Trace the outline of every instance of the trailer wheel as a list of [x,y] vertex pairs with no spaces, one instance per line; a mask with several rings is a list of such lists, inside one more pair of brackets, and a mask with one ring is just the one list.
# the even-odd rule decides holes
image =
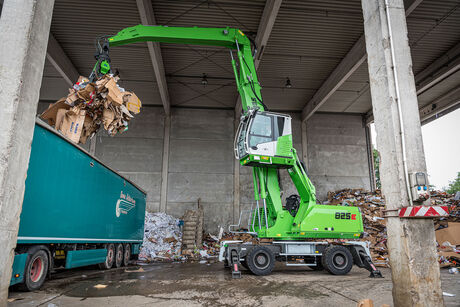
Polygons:
[[122,266],[123,262],[124,255],[123,248],[123,244],[120,243],[116,245],[115,258],[115,267],[118,268]]
[[275,262],[275,258],[273,252],[269,248],[262,246],[256,246],[247,255],[245,260],[247,264],[249,269],[253,274],[261,276],[270,274],[274,268]]
[[28,252],[29,255],[26,263],[24,275],[24,281],[20,286],[19,284],[19,288],[26,291],[33,291],[39,289],[43,284],[46,278],[48,272],[49,264],[49,259],[47,251],[43,249],[42,250],[40,246],[36,246],[29,249]]
[[348,273],[351,269],[353,264],[353,259],[350,251],[346,247],[339,245],[331,245],[326,248],[323,254],[322,259],[322,264],[325,269],[330,273],[334,275],[344,275]]
[[106,259],[104,263],[99,264],[99,268],[102,269],[106,270],[111,268],[113,265],[115,258],[115,249],[114,244],[106,244],[105,247],[106,250],[107,248],[107,254]]
[[124,247],[123,265],[124,266],[128,266],[131,258],[131,248],[130,244],[125,244]]

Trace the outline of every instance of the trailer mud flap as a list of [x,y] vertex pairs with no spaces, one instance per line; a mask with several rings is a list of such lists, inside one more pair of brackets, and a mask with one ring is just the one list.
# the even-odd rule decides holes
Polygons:
[[22,253],[24,254],[19,254],[15,255],[12,270],[12,274],[10,284],[10,286],[19,283],[23,282],[26,263],[27,261],[28,253]]

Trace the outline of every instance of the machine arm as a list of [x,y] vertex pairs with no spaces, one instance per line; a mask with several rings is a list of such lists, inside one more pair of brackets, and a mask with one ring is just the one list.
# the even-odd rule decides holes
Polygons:
[[[250,39],[241,31],[237,29],[231,28],[172,27],[162,26],[152,26],[138,25],[121,30],[118,34],[111,37],[104,37],[98,43],[98,50],[96,54],[97,63],[91,76],[93,78],[106,73],[110,71],[109,47],[113,47],[140,42],[150,41],[155,42],[199,45],[225,47],[230,50],[237,88],[241,98],[243,111],[245,112],[249,109],[257,109],[262,111],[265,109],[262,101],[261,88],[257,76],[253,58]],[[238,62],[234,59],[232,50],[236,50]]]

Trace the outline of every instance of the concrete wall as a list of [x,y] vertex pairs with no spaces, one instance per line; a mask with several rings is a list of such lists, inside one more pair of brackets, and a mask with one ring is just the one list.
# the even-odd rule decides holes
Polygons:
[[317,198],[322,201],[326,199],[328,191],[332,191],[344,188],[361,188],[370,189],[369,166],[368,162],[365,129],[360,115],[354,115],[316,114],[307,122],[307,144],[309,168],[309,175],[316,188]]
[[200,197],[204,208],[205,220],[205,228],[214,233],[217,229],[217,225],[227,226],[232,220],[233,196],[233,175],[234,171],[233,142],[234,135],[233,126],[233,111],[223,110],[179,109],[172,109],[168,179],[167,199],[166,212],[179,217],[187,209],[197,208],[197,202]]
[[[188,209],[196,209],[199,197],[204,207],[205,217],[205,227],[207,231],[216,232],[218,225],[227,226],[233,222],[234,173],[235,162],[233,151],[234,127],[234,113],[230,110],[172,108],[166,208],[166,213],[179,217]],[[309,174],[317,189],[318,199],[325,200],[328,191],[347,187],[370,189],[365,130],[360,116],[317,114],[309,120],[307,127]],[[130,179],[144,189],[148,193],[147,206],[148,211],[159,211],[162,176],[162,170],[164,126],[164,113],[162,107],[144,107],[141,113],[131,121],[128,132],[110,138],[103,130],[96,137],[95,155],[105,163]],[[252,168],[240,166],[240,191],[239,206],[240,210],[249,209],[254,200]],[[291,113],[294,145],[300,158],[302,155],[300,113]],[[281,185],[283,192],[283,202],[289,195],[297,193],[286,170],[280,170]],[[47,104],[39,103],[39,113],[46,108]],[[89,151],[89,143],[82,146]]]

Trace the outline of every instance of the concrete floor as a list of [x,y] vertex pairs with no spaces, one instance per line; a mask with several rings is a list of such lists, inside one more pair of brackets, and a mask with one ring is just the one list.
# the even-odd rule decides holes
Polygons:
[[[20,292],[10,289],[9,306],[45,306],[49,307],[62,306],[147,306],[151,305],[166,306],[259,306],[356,306],[359,300],[369,298],[373,300],[376,307],[386,304],[392,305],[390,269],[383,269],[384,280],[367,278],[368,274],[364,269],[354,268],[347,276],[334,276],[324,272],[317,272],[307,268],[287,268],[279,264],[271,276],[259,277],[243,271],[243,279],[232,279],[228,270],[220,263],[208,264],[178,264],[154,264],[102,271],[87,268],[65,271],[54,274],[51,280],[47,281],[41,291],[31,292]],[[460,306],[460,274],[453,275],[442,269],[443,291],[455,294],[455,297],[445,297],[446,306]]]

